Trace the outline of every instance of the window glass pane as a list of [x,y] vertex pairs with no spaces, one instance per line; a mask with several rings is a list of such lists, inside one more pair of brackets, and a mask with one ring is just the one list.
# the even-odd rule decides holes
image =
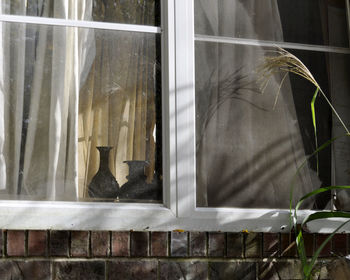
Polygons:
[[245,0],[220,0],[216,1],[200,0],[195,0],[195,34],[208,35],[242,38],[299,43],[336,46],[343,47],[348,46],[345,2],[342,0],[334,0],[330,1],[322,0],[271,0],[267,1]]
[[25,24],[1,23],[2,35],[0,43],[0,54],[3,65],[0,75],[1,90],[0,95],[0,143],[1,173],[7,175],[1,179],[0,199],[65,200],[123,201],[162,202],[161,140],[159,136],[161,131],[160,112],[161,96],[160,73],[160,34],[148,34],[66,27],[59,27]]
[[[279,71],[271,76],[265,90],[262,90],[264,80],[259,68],[265,56],[276,56],[276,50],[259,47],[200,42],[196,42],[195,48],[196,86],[197,199],[197,206],[259,208],[289,208],[290,187],[293,181],[295,186],[294,197],[298,198],[314,189],[335,184],[350,184],[350,138],[345,136],[334,143],[333,150],[329,146],[318,154],[319,170],[317,174],[317,158],[311,158],[300,172],[295,176],[298,167],[302,165],[308,155],[312,154],[316,146],[310,105],[315,89],[314,85],[300,76]],[[290,51],[301,59],[310,70],[328,98],[332,101],[346,124],[350,127],[350,83],[348,77],[350,73],[350,64],[349,55],[295,50]],[[334,136],[345,134],[345,130],[331,112],[324,98],[319,94],[316,102],[317,138],[319,146]],[[330,193],[325,194],[307,202],[304,208],[330,208]]]
[[156,26],[160,25],[160,0],[103,0],[77,0],[73,1],[53,0],[30,0],[26,1],[20,0],[6,0],[2,2],[2,13],[7,14],[32,16],[49,17],[67,19],[108,22],[132,24],[136,24]]

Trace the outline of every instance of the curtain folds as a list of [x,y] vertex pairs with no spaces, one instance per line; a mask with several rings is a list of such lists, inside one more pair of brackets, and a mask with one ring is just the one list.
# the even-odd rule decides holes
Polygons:
[[[87,186],[98,169],[99,164],[97,146],[112,146],[109,165],[120,186],[127,182],[128,166],[123,161],[130,160],[144,160],[148,162],[147,175],[147,181],[151,183],[155,170],[155,139],[154,135],[156,114],[155,109],[155,75],[156,47],[154,38],[143,34],[119,32],[117,36],[109,36],[108,31],[98,33],[96,40],[96,57],[87,81],[80,93],[79,118],[79,154],[79,162],[87,163],[79,166],[79,197],[87,197]],[[143,24],[151,24],[154,19],[154,9],[152,1],[138,1],[145,6],[141,9],[131,9],[138,6],[135,1],[121,2],[116,6],[112,5],[114,1],[107,1],[96,6],[94,11],[104,11],[104,13],[99,13],[96,20],[107,21],[112,18],[120,18],[122,22],[129,22],[136,18]],[[131,12],[126,14],[125,10]]]
[[[9,60],[4,63],[2,76],[5,99],[6,115],[2,118],[5,122],[5,145],[4,154],[6,171],[7,183],[6,181],[7,194],[30,198],[53,200],[66,200],[76,199],[77,163],[75,159],[77,150],[76,146],[77,107],[80,78],[79,72],[83,58],[78,55],[83,54],[87,37],[81,36],[76,28],[54,27],[39,25],[13,24],[1,23],[3,30],[2,36],[6,39],[8,46],[3,46],[1,54]],[[52,16],[62,18],[80,19],[92,14],[92,4],[86,3],[83,10],[76,5],[76,1],[55,1],[54,3],[46,2],[33,11],[25,3],[16,2],[16,11],[20,14],[37,15],[33,12],[45,17]],[[12,8],[11,4],[3,1],[1,7]]]
[[[258,84],[257,66],[269,52],[262,47],[196,42],[196,72],[197,148],[197,205],[213,207],[289,208],[289,189],[297,169],[306,159],[295,109],[290,81],[286,79],[281,89],[277,105],[273,110],[275,96],[278,91],[283,75],[272,77],[263,95]],[[196,33],[279,41],[284,40],[277,1],[262,2],[253,0],[245,1],[219,1],[213,3],[213,1],[196,1]],[[311,190],[314,184],[320,183],[310,170],[305,169],[300,172],[296,179],[295,198]]]
[[[109,166],[121,186],[126,182],[129,171],[124,161],[129,160],[144,160],[148,162],[147,174],[148,182],[152,181],[155,172],[156,88],[156,35],[148,34],[45,25],[7,23],[1,22],[0,55],[3,62],[0,75],[0,197],[13,199],[76,200],[88,198],[87,187],[99,167],[99,155],[95,146],[113,146]],[[74,0],[18,1],[2,0],[1,5],[2,13],[81,20],[91,20],[155,25],[155,1],[94,1],[90,0],[80,1]]]

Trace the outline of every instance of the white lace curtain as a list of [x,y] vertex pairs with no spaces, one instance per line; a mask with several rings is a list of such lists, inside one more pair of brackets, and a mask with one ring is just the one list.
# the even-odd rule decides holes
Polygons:
[[[3,124],[0,128],[2,161],[1,165],[1,188],[6,189],[6,193],[12,195],[29,195],[50,200],[55,199],[75,198],[77,193],[77,171],[76,152],[78,95],[84,67],[88,67],[86,44],[91,36],[90,32],[74,28],[52,27],[41,25],[34,25],[1,23],[2,32],[0,53],[2,62],[0,112]],[[76,1],[53,1],[37,6],[39,15],[46,17],[54,16],[59,18],[82,19],[91,19],[91,1],[85,1],[85,6],[78,6]],[[25,1],[17,2],[15,8],[17,14],[26,15]],[[2,13],[10,13],[11,1],[2,1]]]
[[[114,146],[110,162],[110,168],[120,184],[125,183],[128,170],[124,160],[147,160],[150,164],[148,171],[148,181],[153,179],[155,160],[155,93],[156,53],[155,36],[142,34],[57,26],[9,23],[1,22],[0,53],[1,68],[0,74],[0,195],[4,198],[20,198],[52,200],[74,200],[87,196],[87,186],[96,172],[99,164],[97,146]],[[79,1],[75,0],[31,1],[33,7],[26,6],[26,1],[1,0],[2,13],[9,14],[30,15],[81,20],[92,20],[94,9],[92,0]],[[109,5],[110,9],[102,8],[96,12],[103,11],[111,16],[121,17],[119,7],[124,3],[131,12],[125,14],[141,19],[145,22],[154,19],[153,9],[148,9],[143,2],[152,4],[152,1],[118,2],[118,6],[114,5],[114,1],[103,1],[103,5]],[[132,9],[137,3],[146,9]],[[98,20],[104,20],[103,15],[97,14]]]
[[[246,46],[229,44],[196,42],[196,79],[197,139],[197,205],[202,206],[220,207],[288,208],[291,181],[298,168],[304,161],[305,155],[294,104],[289,78],[285,79],[275,110],[272,106],[283,75],[272,77],[264,93],[259,92],[258,75],[256,75],[257,66],[262,62],[265,55],[271,55],[266,48],[258,46]],[[237,37],[277,41],[284,41],[277,1],[257,1],[253,0],[235,1],[223,1],[197,0],[195,5],[196,33],[230,37]],[[296,179],[295,198],[312,190],[314,177],[312,170],[303,170]]]

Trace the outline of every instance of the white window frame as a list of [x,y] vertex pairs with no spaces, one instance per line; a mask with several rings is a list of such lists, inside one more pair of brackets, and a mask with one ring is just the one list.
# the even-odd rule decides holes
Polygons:
[[[162,27],[158,27],[111,23],[103,23],[46,18],[6,15],[0,15],[0,21],[94,28],[139,32],[162,33],[162,96],[163,170],[163,204],[121,203],[72,202],[34,201],[16,201],[4,200],[0,201],[0,228],[13,229],[102,230],[135,230],[168,231],[178,229],[197,231],[231,231],[238,232],[244,230],[259,232],[289,232],[289,210],[275,209],[204,208],[196,208],[195,121],[195,99],[194,48],[195,40],[227,40],[233,43],[266,45],[272,42],[252,40],[237,40],[200,36],[194,37],[194,21],[193,0],[161,0]],[[326,222],[315,222],[310,230],[320,232],[331,232],[342,220],[330,220]],[[299,215],[300,219],[313,211],[301,211]],[[307,45],[293,44],[293,47],[307,49]],[[339,48],[332,48],[333,51],[345,52]],[[326,52],[329,47],[317,47]],[[280,46],[289,47],[285,42]],[[346,230],[350,232],[350,225]]]

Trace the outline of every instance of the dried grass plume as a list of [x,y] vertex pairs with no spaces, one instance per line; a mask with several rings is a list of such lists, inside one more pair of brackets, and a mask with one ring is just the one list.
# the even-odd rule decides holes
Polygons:
[[348,129],[329,100],[319,85],[314,77],[306,66],[294,55],[282,48],[278,47],[276,51],[271,51],[276,54],[273,56],[265,56],[263,62],[258,66],[257,71],[259,76],[258,81],[261,85],[261,90],[263,94],[270,80],[275,74],[280,73],[285,73],[280,83],[278,91],[277,91],[274,103],[274,107],[275,109],[280,92],[283,83],[285,79],[288,75],[290,73],[296,74],[312,83],[316,87],[323,97],[327,102],[333,112],[340,122],[344,128],[347,134],[350,135],[350,133]]

